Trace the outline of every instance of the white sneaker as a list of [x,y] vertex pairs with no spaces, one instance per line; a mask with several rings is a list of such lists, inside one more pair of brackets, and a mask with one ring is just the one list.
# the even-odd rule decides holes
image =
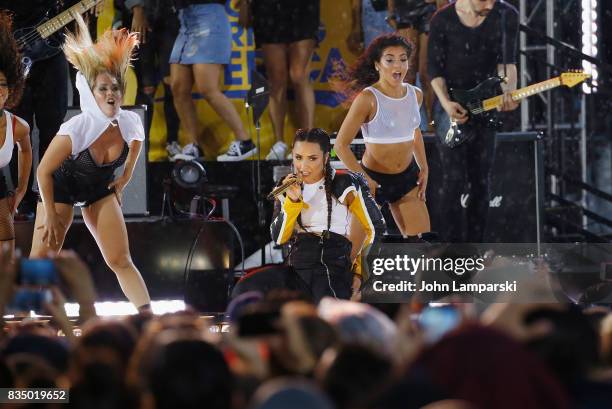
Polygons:
[[182,148],[181,154],[191,156],[197,159],[200,155],[200,151],[198,146],[194,143],[191,143],[186,145]]
[[277,141],[272,147],[265,159],[268,160],[283,160],[285,159],[288,148],[286,144],[281,141]]
[[239,161],[244,160],[253,156],[257,153],[257,148],[255,144],[250,139],[246,141],[234,141],[231,143],[227,152],[217,157],[217,160],[222,162],[227,161]]
[[171,161],[182,160],[188,161],[197,159],[201,156],[200,151],[197,145],[192,143],[186,145],[182,148],[181,152],[176,154],[170,158]]
[[182,151],[180,145],[175,141],[172,142],[166,145],[166,150],[168,154],[169,159],[172,160],[173,157],[181,153]]

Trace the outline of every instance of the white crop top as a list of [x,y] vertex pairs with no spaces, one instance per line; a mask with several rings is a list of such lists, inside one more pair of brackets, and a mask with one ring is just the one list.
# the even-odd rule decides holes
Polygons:
[[[13,114],[9,113],[6,109],[4,111],[6,119],[6,127],[4,144],[0,148],[0,168],[8,165],[11,160],[14,147],[14,139],[13,118]],[[26,126],[28,126],[26,122],[15,115],[15,119],[20,122]],[[18,149],[21,149],[20,145]]]
[[116,121],[125,142],[129,145],[134,140],[143,141],[145,137],[144,128],[141,120],[138,114],[120,108],[114,118],[107,117],[101,110],[97,104],[94,96],[84,76],[79,72],[77,72],[76,83],[80,98],[80,105],[82,112],[62,124],[58,130],[57,135],[66,135],[70,137],[72,145],[72,157],[76,157],[81,152],[88,148],[108,127],[112,121]]
[[[302,193],[304,203],[308,206],[304,206],[301,212],[301,223],[308,231],[312,232],[321,233],[327,230],[327,204],[326,195],[323,178],[320,181],[312,184],[304,184]],[[330,231],[346,236],[349,234],[347,230],[350,223],[350,218],[348,206],[342,204],[349,192],[357,190],[352,186],[345,190],[339,200],[332,195],[332,213]]]
[[420,125],[421,120],[419,106],[416,94],[414,87],[409,84],[403,84],[406,89],[406,94],[401,98],[390,98],[374,87],[371,86],[364,89],[371,91],[376,98],[377,108],[374,118],[361,126],[362,135],[365,142],[379,144],[387,144],[411,141],[414,139],[414,132]]

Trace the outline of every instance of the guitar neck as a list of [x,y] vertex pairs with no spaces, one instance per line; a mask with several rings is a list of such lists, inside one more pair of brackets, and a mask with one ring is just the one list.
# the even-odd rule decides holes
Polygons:
[[37,27],[37,30],[43,39],[47,38],[74,20],[74,14],[83,14],[97,4],[101,0],[83,0],[46,22]]
[[[561,86],[561,80],[559,76],[548,80],[527,86],[511,92],[512,99],[515,101],[519,101],[527,97]],[[487,111],[495,109],[502,105],[502,100],[503,96],[501,95],[490,98],[483,101],[483,107],[484,111]]]

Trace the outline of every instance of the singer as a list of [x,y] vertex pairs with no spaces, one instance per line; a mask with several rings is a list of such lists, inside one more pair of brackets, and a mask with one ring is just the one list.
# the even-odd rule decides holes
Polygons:
[[[351,172],[341,174],[332,169],[330,163],[330,155],[331,147],[329,135],[320,128],[297,130],[293,146],[293,161],[294,173],[287,176],[280,184],[288,186],[275,203],[275,214],[271,226],[272,239],[279,245],[292,240],[289,262],[297,276],[298,286],[316,302],[325,296],[347,299],[361,286],[361,278],[358,271],[353,277],[351,270],[352,262],[351,256],[352,244],[349,238],[351,218],[356,218],[365,231],[366,239],[360,251],[364,251],[385,228],[382,214],[369,192],[366,181],[359,175]],[[301,179],[303,183],[291,183],[296,177]]]

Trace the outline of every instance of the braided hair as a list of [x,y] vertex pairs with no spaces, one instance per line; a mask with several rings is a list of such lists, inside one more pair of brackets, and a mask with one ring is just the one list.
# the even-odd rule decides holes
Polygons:
[[8,98],[5,104],[6,108],[12,108],[18,105],[21,98],[25,82],[21,58],[12,30],[12,20],[9,14],[5,11],[0,11],[0,70],[5,76],[7,81],[9,94]]
[[[331,153],[331,143],[329,134],[324,130],[320,128],[314,128],[310,129],[297,129],[294,141],[294,146],[296,142],[309,142],[318,144],[323,152],[324,155]],[[324,186],[326,195],[327,207],[327,232],[329,232],[331,227],[332,205],[332,187],[333,173],[330,161],[330,156],[325,160],[324,171]],[[298,221],[301,226],[301,216]]]
[[334,90],[346,98],[346,102],[349,103],[365,88],[374,84],[379,81],[379,74],[375,68],[375,62],[379,62],[382,57],[384,50],[389,47],[400,46],[404,48],[408,56],[412,54],[414,47],[411,42],[402,36],[394,33],[380,35],[374,39],[368,47],[351,66],[347,68],[340,66],[335,72],[331,81]]

